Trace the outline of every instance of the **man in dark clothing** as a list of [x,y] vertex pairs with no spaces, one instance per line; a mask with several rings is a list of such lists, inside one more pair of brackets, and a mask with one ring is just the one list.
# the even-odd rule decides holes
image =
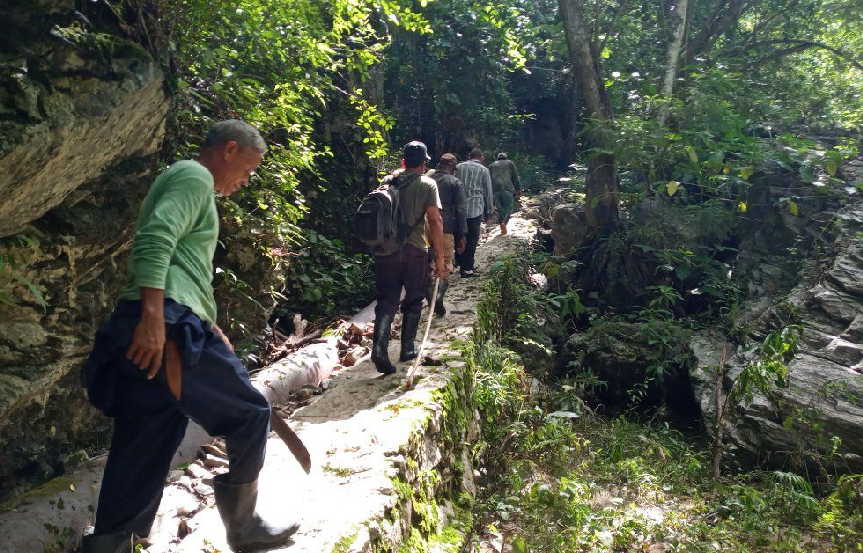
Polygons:
[[499,221],[501,234],[506,235],[509,218],[515,207],[515,203],[521,191],[521,187],[517,170],[515,164],[508,157],[506,153],[501,152],[497,155],[497,160],[488,167],[492,182],[495,204]]
[[[457,162],[457,157],[451,153],[442,154],[436,170],[429,171],[427,175],[432,177],[437,183],[438,193],[442,206],[445,260],[449,272],[453,270],[453,257],[454,251],[460,254],[464,252],[466,245],[467,224],[466,219],[466,199],[461,182],[453,175]],[[434,308],[436,316],[443,317],[446,313],[444,302],[444,296],[449,286],[449,279],[444,279],[439,282]],[[434,287],[430,284],[428,296],[430,304]]]
[[173,455],[183,437],[190,417],[211,434],[225,438],[231,471],[214,478],[215,502],[225,525],[228,543],[236,551],[270,548],[286,543],[299,526],[296,522],[274,527],[255,513],[258,474],[264,461],[270,414],[269,402],[252,386],[247,371],[216,324],[216,308],[212,290],[213,260],[219,229],[215,195],[230,195],[244,185],[260,162],[267,146],[255,128],[236,119],[217,123],[211,129],[197,159],[176,162],[156,179],[140,209],[130,262],[129,281],[111,318],[100,329],[83,374],[90,401],[114,420],[114,432],[100,493],[94,533],[83,538],[82,553],[131,553],[133,535],[147,536],[156,514]]
[[400,362],[416,358],[415,339],[419,324],[428,281],[427,249],[430,241],[435,253],[435,273],[438,278],[446,279],[449,273],[444,260],[443,233],[443,223],[440,210],[441,206],[435,181],[424,175],[429,159],[426,146],[422,142],[413,141],[404,146],[403,169],[385,178],[384,182],[398,188],[399,210],[402,224],[407,233],[406,243],[394,254],[375,257],[376,297],[374,340],[371,357],[378,371],[385,375],[395,373],[396,369],[389,359],[388,348],[392,323],[404,288],[405,296],[401,303],[402,318]]
[[478,148],[474,148],[470,154],[470,160],[457,164],[455,175],[461,182],[464,188],[466,199],[467,235],[465,252],[457,257],[461,269],[460,273],[462,277],[473,277],[478,275],[475,269],[475,254],[480,236],[481,224],[492,214],[494,207],[490,174],[487,168],[483,165],[484,153]]

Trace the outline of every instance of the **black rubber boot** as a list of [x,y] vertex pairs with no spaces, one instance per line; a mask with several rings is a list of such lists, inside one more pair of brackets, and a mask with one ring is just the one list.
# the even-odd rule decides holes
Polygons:
[[269,523],[261,518],[255,511],[258,495],[258,481],[242,484],[235,484],[226,481],[226,475],[219,475],[214,480],[214,487],[216,504],[225,527],[228,543],[235,553],[247,553],[269,549],[286,544],[299,527],[298,522],[289,522],[279,525]]
[[131,532],[119,532],[110,534],[92,534],[83,537],[82,542],[81,553],[132,553],[133,549],[132,535]]
[[434,312],[437,317],[441,318],[445,316],[447,312],[444,303],[444,296],[449,286],[448,280],[442,280],[439,282],[437,295],[434,307]]
[[416,358],[418,354],[415,348],[415,340],[422,312],[411,312],[403,314],[401,333],[401,351],[399,361],[408,361]]
[[396,373],[396,369],[389,359],[388,350],[393,315],[386,314],[376,316],[374,329],[372,353],[371,358],[379,372],[385,375]]

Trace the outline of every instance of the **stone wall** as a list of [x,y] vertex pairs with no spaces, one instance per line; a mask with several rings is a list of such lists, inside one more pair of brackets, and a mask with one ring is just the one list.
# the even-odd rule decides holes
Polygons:
[[141,46],[125,38],[98,14],[81,14],[72,0],[18,1],[4,8],[4,35],[0,40],[0,324],[0,464],[0,497],[62,472],[86,457],[84,449],[107,445],[108,424],[87,405],[76,372],[86,354],[96,327],[113,305],[114,295],[124,279],[125,261],[137,208],[150,182],[163,135],[169,104],[160,67]]

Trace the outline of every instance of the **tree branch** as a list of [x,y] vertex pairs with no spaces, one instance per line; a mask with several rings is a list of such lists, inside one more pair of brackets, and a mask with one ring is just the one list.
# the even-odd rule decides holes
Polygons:
[[711,17],[711,21],[707,27],[703,29],[691,40],[687,46],[686,63],[691,62],[695,57],[703,52],[715,39],[723,34],[739,21],[742,14],[749,5],[750,0],[731,0],[728,3],[724,2],[720,5]]
[[[778,45],[783,44],[790,45],[790,47],[772,52],[753,61],[751,65],[764,62],[764,61],[781,57],[813,48],[817,48],[829,51],[838,57],[842,58],[859,70],[863,71],[863,64],[852,55],[841,50],[820,42],[804,40],[788,39],[774,40],[764,41],[751,44],[750,47],[756,48],[762,45]],[[730,52],[740,51],[735,49]]]

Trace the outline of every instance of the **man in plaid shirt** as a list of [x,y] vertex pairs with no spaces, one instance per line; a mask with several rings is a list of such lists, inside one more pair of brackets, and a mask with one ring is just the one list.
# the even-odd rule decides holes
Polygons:
[[491,179],[489,171],[483,164],[484,158],[483,152],[478,148],[474,148],[470,153],[470,160],[457,164],[456,171],[456,176],[462,183],[466,198],[467,238],[465,251],[457,257],[462,277],[469,277],[478,276],[475,267],[475,253],[479,240],[481,223],[490,216],[494,208]]

